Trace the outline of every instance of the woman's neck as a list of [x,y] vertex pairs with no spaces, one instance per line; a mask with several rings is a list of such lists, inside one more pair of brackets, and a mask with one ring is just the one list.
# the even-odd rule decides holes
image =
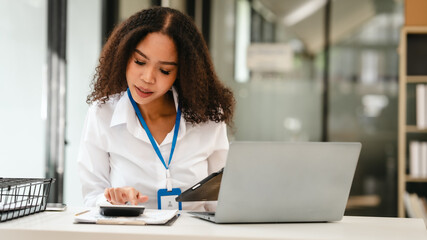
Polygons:
[[146,121],[154,121],[160,118],[167,117],[173,114],[173,115],[176,114],[176,110],[172,92],[167,92],[163,97],[144,105],[138,105],[139,110],[140,110],[143,117]]

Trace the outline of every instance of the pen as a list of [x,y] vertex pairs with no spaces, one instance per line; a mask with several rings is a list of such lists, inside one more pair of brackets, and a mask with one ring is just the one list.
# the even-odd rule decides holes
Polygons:
[[91,210],[88,210],[75,214],[75,216],[78,216],[86,213],[90,211]]

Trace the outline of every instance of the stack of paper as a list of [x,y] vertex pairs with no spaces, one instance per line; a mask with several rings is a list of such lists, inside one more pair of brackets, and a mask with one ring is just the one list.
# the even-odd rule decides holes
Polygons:
[[405,192],[404,198],[404,202],[406,210],[407,210],[408,217],[415,218],[423,218],[427,227],[427,201],[425,197],[421,197],[419,196],[415,193],[411,193]]
[[168,210],[146,209],[145,208],[144,213],[139,216],[135,217],[112,217],[100,215],[99,208],[95,208],[84,212],[76,214],[74,218],[75,223],[94,223],[98,224],[127,225],[137,225],[166,224],[178,214],[178,210]]

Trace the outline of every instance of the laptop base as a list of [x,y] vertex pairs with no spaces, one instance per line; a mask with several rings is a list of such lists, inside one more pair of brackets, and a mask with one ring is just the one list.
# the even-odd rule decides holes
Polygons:
[[190,214],[196,217],[212,222],[216,222],[215,219],[215,212],[187,212]]

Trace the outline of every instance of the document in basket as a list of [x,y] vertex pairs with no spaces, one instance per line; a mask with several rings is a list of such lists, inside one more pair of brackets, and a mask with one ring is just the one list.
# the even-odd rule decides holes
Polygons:
[[121,225],[159,225],[166,224],[175,217],[177,216],[178,210],[165,210],[149,209],[145,209],[144,213],[136,217],[114,217],[104,216],[100,214],[99,208],[93,208],[93,209],[80,213],[76,214],[74,218],[74,223],[93,223],[98,224]]

